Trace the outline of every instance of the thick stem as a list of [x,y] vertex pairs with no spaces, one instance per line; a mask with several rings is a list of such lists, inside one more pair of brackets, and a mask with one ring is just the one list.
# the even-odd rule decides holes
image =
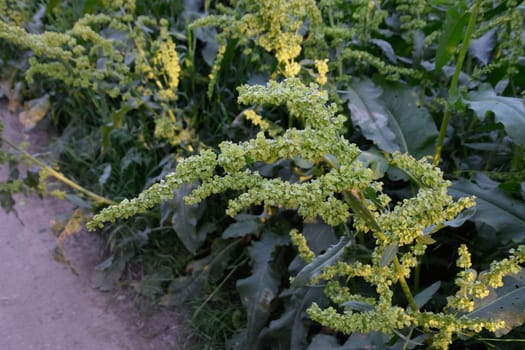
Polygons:
[[[449,99],[455,95],[461,71],[467,52],[475,26],[481,5],[482,0],[477,0],[472,10],[462,46],[458,58],[454,74],[451,83],[448,94]],[[451,115],[450,108],[450,102],[447,103],[445,113],[441,125],[436,150],[433,161],[433,163],[436,167],[439,163],[440,159],[447,127],[449,123]]]
[[402,272],[402,268],[398,258],[397,256],[393,259],[394,265],[401,287],[409,305],[413,311],[418,311],[418,308],[415,302],[415,300],[413,296],[406,280]]
[[13,143],[7,139],[3,138],[2,141],[9,145],[9,146],[22,153],[24,157],[28,158],[28,159],[37,164],[46,170],[49,174],[65,184],[78,191],[84,194],[96,202],[102,204],[113,205],[117,204],[117,203],[109,199],[100,196],[88,190],[69,179],[62,174],[63,173],[58,172],[30,154]]

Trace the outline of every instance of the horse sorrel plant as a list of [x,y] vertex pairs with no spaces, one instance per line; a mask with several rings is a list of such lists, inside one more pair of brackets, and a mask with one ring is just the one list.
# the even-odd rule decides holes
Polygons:
[[[164,305],[194,304],[194,325],[214,325],[213,333],[228,338],[227,345],[234,349],[450,348],[494,346],[511,348],[523,338],[525,275],[520,269],[524,259],[525,195],[525,106],[519,97],[525,84],[522,45],[523,5],[516,1],[409,1],[277,0],[112,2],[87,0],[79,14],[56,17],[68,2],[49,2],[42,23],[50,33],[35,33],[35,27],[0,13],[1,46],[28,49],[31,60],[26,76],[42,78],[36,86],[57,91],[49,98],[60,112],[57,124],[65,130],[61,140],[70,139],[75,125],[89,125],[91,132],[64,151],[70,161],[62,165],[87,183],[117,199],[139,195],[100,212],[88,226],[93,229],[104,226],[111,255],[99,268],[100,288],[111,288],[129,264],[128,277],[138,292]],[[32,15],[25,7],[26,23]]]
[[[409,155],[393,153],[389,162],[407,174],[418,185],[417,195],[396,203],[382,191],[382,183],[374,180],[374,173],[359,161],[360,150],[339,134],[345,117],[336,114],[335,106],[327,104],[327,94],[315,85],[305,86],[297,79],[288,79],[280,83],[272,81],[266,86],[243,86],[239,88],[239,101],[246,104],[286,106],[293,117],[300,121],[302,128],[290,128],[280,135],[268,138],[262,131],[252,140],[240,143],[222,142],[219,155],[209,150],[180,162],[175,172],[134,199],[103,210],[87,226],[94,230],[104,222],[129,217],[149,208],[170,197],[183,184],[199,181],[199,185],[184,199],[189,206],[198,203],[212,195],[232,190],[240,194],[229,202],[226,212],[233,217],[252,205],[264,207],[263,217],[273,210],[295,210],[305,221],[319,218],[342,233],[338,243],[313,260],[305,239],[295,231],[292,235],[302,256],[309,262],[292,281],[292,288],[327,280],[325,293],[343,312],[331,307],[324,309],[314,302],[308,311],[312,319],[336,331],[368,333],[378,331],[388,334],[405,331],[427,334],[433,347],[445,349],[452,341],[452,337],[486,329],[493,332],[505,327],[505,315],[494,312],[490,317],[475,317],[477,306],[489,293],[489,288],[501,287],[503,276],[521,271],[519,264],[525,261],[525,245],[513,252],[508,260],[494,263],[489,271],[479,276],[471,268],[470,255],[465,245],[460,247],[457,265],[461,269],[456,280],[459,289],[441,312],[419,311],[429,297],[416,301],[407,282],[420,257],[434,241],[431,236],[467,208],[474,205],[473,198],[462,198],[455,202],[447,192],[450,182],[443,179],[441,171],[433,167],[424,159],[417,161]],[[278,285],[273,283],[257,286],[244,286],[240,280],[239,285],[242,300],[248,310],[253,302],[261,308],[279,293]],[[261,164],[270,164],[279,161],[296,161],[304,171],[304,178],[287,180],[277,177],[267,178],[256,170]],[[345,250],[356,244],[356,238],[371,234],[368,257],[359,259]],[[398,283],[405,298],[404,302],[394,302]],[[352,291],[347,284],[355,279],[365,284]],[[247,346],[252,347],[257,339],[249,337]],[[253,318],[255,323],[255,316],[248,311],[248,323]]]

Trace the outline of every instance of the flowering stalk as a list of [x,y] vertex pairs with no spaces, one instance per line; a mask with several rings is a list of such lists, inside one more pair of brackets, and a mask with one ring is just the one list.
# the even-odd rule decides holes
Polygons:
[[7,139],[3,137],[2,141],[9,145],[9,146],[22,153],[24,157],[45,169],[46,173],[74,189],[84,194],[89,198],[97,203],[101,204],[110,205],[114,205],[117,203],[107,198],[98,195],[88,190],[69,179],[66,176],[50,167],[38,159],[34,157]]

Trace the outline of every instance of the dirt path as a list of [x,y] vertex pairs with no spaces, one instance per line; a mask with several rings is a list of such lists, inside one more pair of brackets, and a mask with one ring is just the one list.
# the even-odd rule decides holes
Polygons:
[[[84,232],[66,241],[66,255],[80,275],[74,275],[69,267],[54,260],[51,253],[56,246],[56,239],[50,228],[57,215],[71,213],[73,208],[67,203],[52,199],[41,200],[34,197],[26,198],[18,196],[16,208],[21,220],[12,214],[8,215],[0,208],[0,350],[48,349],[57,350],[133,350],[182,349],[181,333],[177,326],[181,317],[173,312],[162,311],[157,313],[148,321],[138,315],[128,294],[116,294],[110,303],[109,295],[91,288],[90,273],[94,265],[100,261],[100,243],[95,235]],[[18,144],[25,138],[17,119],[8,114],[4,105],[0,103],[0,113],[4,122],[4,135]],[[36,131],[27,139],[32,142],[45,143],[45,132]],[[0,178],[5,180],[6,168],[2,166]]]

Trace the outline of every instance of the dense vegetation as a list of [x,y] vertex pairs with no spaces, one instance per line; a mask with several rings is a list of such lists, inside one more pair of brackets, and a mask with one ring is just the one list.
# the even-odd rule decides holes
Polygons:
[[[86,225],[107,239],[107,259],[98,266],[94,276],[99,288],[107,291],[123,283],[155,303],[167,306],[192,305],[191,325],[197,346],[213,349],[446,349],[523,348],[525,312],[525,205],[524,4],[511,0],[356,1],[332,0],[137,0],[133,1],[79,0],[20,1],[0,0],[0,91],[14,109],[21,108],[20,119],[28,129],[46,117],[60,134],[50,148],[56,159],[35,158],[7,139],[0,160],[10,165],[9,177],[0,184],[0,202],[6,211],[14,210],[13,194],[21,191],[62,196],[95,215]],[[36,165],[23,175],[15,169],[23,158]]]

